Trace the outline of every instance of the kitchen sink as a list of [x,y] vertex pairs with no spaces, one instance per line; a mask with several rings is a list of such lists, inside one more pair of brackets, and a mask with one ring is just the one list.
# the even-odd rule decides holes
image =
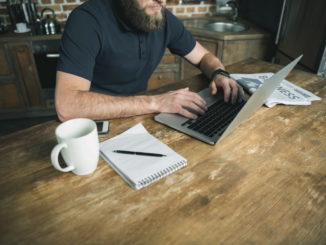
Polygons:
[[248,29],[248,27],[244,25],[239,23],[225,22],[214,22],[203,26],[204,29],[220,32],[240,32]]
[[207,19],[185,19],[187,20],[183,20],[185,27],[191,28],[200,29],[218,32],[239,32],[247,30],[249,27],[246,25],[238,22],[226,21],[215,21]]

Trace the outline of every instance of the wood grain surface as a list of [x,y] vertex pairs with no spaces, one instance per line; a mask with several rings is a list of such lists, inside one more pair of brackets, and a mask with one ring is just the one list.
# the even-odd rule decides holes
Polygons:
[[[133,190],[101,159],[95,173],[85,176],[80,176],[55,170],[50,163],[50,153],[56,142],[54,131],[60,122],[51,121],[0,138],[0,244],[156,244],[185,244],[189,245],[218,244],[326,244],[326,80],[314,75],[296,70],[289,75],[288,80],[305,88],[324,99],[309,106],[285,106],[279,105],[273,108],[262,107],[255,114],[221,142],[213,147],[155,122],[152,114],[128,118],[112,120],[110,134],[99,137],[101,141],[124,131],[137,123],[141,122],[149,132],[188,159],[188,166],[139,191]],[[278,70],[278,66],[255,60],[249,60],[228,67],[229,72],[236,73],[272,72]],[[199,76],[152,92],[157,93],[168,89],[189,86],[196,91],[207,83],[204,77]]]

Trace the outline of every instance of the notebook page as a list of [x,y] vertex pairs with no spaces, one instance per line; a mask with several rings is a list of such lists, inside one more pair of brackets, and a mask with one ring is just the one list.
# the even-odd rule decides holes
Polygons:
[[[134,188],[138,189],[137,185],[144,180],[148,180],[147,182],[151,182],[150,180],[157,180],[177,170],[182,164],[186,164],[186,160],[165,144],[147,132],[147,131],[142,124],[138,124],[121,134],[103,142],[100,145],[101,156]],[[122,154],[113,152],[115,150],[124,150],[157,153],[167,155],[164,157],[145,156]]]

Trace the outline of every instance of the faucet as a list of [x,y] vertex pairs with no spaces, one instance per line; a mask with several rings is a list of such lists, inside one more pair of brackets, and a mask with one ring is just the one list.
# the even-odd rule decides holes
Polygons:
[[226,4],[232,8],[233,15],[232,13],[231,17],[232,21],[237,21],[238,17],[238,3],[234,0],[230,0],[232,1],[228,1]]
[[237,4],[236,0],[216,0],[217,10],[216,14],[227,14],[232,13],[231,17],[232,21],[236,21],[238,17],[238,2]]

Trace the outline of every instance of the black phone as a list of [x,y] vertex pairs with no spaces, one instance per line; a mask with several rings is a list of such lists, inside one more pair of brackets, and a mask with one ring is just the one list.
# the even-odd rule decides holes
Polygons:
[[96,121],[97,128],[98,134],[107,134],[109,132],[109,128],[110,122],[106,121]]

